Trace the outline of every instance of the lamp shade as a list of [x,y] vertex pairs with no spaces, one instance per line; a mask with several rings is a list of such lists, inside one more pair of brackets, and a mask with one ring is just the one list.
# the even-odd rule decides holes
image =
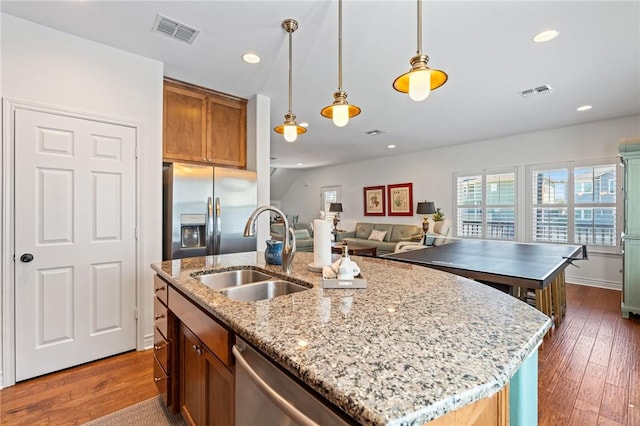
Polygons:
[[[329,211],[332,212],[343,212],[342,204],[340,203],[330,203]],[[434,211],[435,213],[435,210]]]
[[418,202],[416,210],[416,214],[432,214],[436,212],[435,203],[433,202],[428,202],[424,201],[422,202]]

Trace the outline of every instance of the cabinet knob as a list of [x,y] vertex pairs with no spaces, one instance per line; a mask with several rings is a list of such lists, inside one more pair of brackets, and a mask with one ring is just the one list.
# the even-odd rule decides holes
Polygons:
[[164,314],[159,314],[161,315],[156,315],[154,316],[155,320],[161,319],[166,317],[165,316]]
[[161,381],[166,379],[166,377],[162,377],[158,378],[159,377],[154,377],[154,382],[157,383]]
[[153,351],[158,351],[162,349],[167,345],[165,344],[161,344],[159,345],[154,345],[153,349],[155,350]]
[[202,354],[202,350],[199,346],[194,344],[192,347],[193,351],[195,352],[197,356],[201,356]]

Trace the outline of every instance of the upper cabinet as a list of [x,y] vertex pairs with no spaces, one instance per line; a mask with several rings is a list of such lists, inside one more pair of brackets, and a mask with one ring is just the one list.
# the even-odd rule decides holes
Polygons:
[[167,161],[182,161],[221,165],[242,168],[246,168],[246,100],[173,80],[165,79],[164,88],[163,123],[163,159]]

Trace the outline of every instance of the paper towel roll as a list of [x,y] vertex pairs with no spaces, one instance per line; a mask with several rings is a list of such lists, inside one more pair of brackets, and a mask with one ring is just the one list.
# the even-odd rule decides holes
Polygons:
[[314,259],[313,266],[321,269],[325,266],[331,264],[331,233],[332,225],[330,221],[325,220],[315,219],[314,222]]

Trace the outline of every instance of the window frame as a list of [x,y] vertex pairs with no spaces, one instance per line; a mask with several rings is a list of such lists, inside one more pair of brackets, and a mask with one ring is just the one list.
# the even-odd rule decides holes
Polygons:
[[[324,212],[326,220],[332,220],[336,214],[336,212],[329,212],[329,204],[333,202],[334,203],[341,203],[341,186],[327,186],[325,187],[321,187],[320,200],[321,205],[320,210]],[[329,193],[330,192],[335,192],[336,194],[335,201],[331,201],[327,202],[325,197],[325,193]]]
[[[587,160],[535,164],[526,166],[526,204],[526,242],[536,243],[582,245],[576,241],[575,222],[576,209],[613,208],[616,215],[613,245],[586,244],[593,253],[620,253],[620,242],[618,237],[622,228],[622,187],[620,166],[617,157],[607,157]],[[567,203],[562,205],[567,208],[567,242],[534,241],[533,236],[534,229],[533,216],[533,208],[538,205],[533,203],[533,178],[532,174],[534,170],[552,170],[555,169],[566,169],[568,173],[567,190]],[[608,165],[614,166],[616,175],[615,184],[616,203],[590,202],[576,203],[576,186],[575,170],[582,167],[596,167]],[[611,194],[611,187],[607,187],[607,192]],[[595,186],[595,181],[591,184]]]
[[[519,180],[518,167],[509,167],[462,172],[455,172],[453,175],[453,185],[452,183],[454,204],[453,223],[454,235],[458,238],[483,239],[501,241],[510,241],[517,242],[519,237],[518,216],[518,192]],[[514,179],[513,188],[513,204],[487,204],[487,176],[498,175],[503,174],[512,174]],[[513,208],[513,238],[501,238],[488,236],[487,211],[490,208]],[[475,177],[480,175],[482,194],[480,204],[458,204],[458,179],[462,177]],[[470,235],[461,235],[461,230],[458,225],[459,220],[459,210],[464,208],[472,208],[481,209],[481,230],[480,235],[476,236]]]

